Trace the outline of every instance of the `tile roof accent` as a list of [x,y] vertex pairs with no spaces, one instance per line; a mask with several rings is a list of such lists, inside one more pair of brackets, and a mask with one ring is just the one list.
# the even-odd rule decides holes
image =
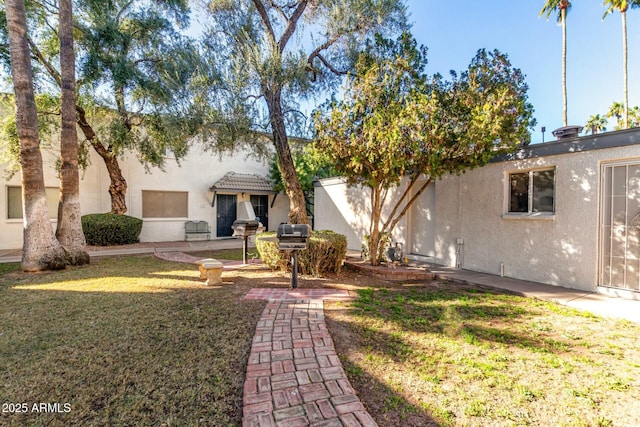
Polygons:
[[209,189],[212,191],[251,192],[276,193],[270,180],[266,177],[255,174],[244,174],[232,172],[228,172]]

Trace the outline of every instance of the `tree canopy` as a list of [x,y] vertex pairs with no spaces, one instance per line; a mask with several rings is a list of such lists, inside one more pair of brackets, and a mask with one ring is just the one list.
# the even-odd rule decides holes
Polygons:
[[[360,184],[371,189],[371,206],[370,253],[376,254],[381,233],[391,231],[432,179],[483,165],[496,155],[513,150],[530,140],[529,128],[534,126],[533,108],[527,100],[527,86],[520,70],[512,67],[506,56],[497,51],[479,50],[466,71],[459,74],[452,72],[449,82],[439,75],[429,76],[425,73],[427,63],[426,48],[420,47],[407,31],[395,41],[379,37],[367,44],[346,84],[344,99],[331,101],[314,115],[317,148],[331,158],[336,170],[347,177],[349,184]],[[400,187],[403,180],[407,183],[397,197],[387,218],[381,218],[382,207],[388,202],[390,189]],[[426,176],[426,181],[418,183],[421,176]]]
[[[118,158],[127,150],[133,151],[144,165],[163,167],[166,152],[171,151],[178,160],[187,153],[187,140],[199,131],[207,113],[195,100],[195,77],[199,71],[205,71],[193,41],[179,33],[189,24],[189,11],[187,0],[170,0],[152,3],[143,0],[78,0],[75,4],[73,25],[76,51],[78,96],[76,104],[79,126],[83,133],[85,143],[93,147],[104,161],[111,179],[112,212],[126,213],[125,199],[126,183],[119,169]],[[41,94],[59,99],[61,82],[57,24],[59,11],[57,2],[47,0],[39,2],[29,2],[29,26],[33,29],[29,44],[32,55],[36,60],[36,87]],[[39,107],[39,119],[54,111]]]
[[290,222],[307,223],[304,194],[295,173],[295,168],[287,135],[297,130],[299,135],[304,122],[297,103],[336,85],[352,67],[357,52],[374,32],[395,32],[406,26],[405,5],[401,0],[320,0],[274,1],[252,0],[215,0],[206,2],[210,16],[207,43],[209,55],[214,64],[225,64],[219,73],[224,82],[222,86],[227,95],[223,100],[216,94],[211,102],[225,105],[222,109],[245,114],[246,119],[238,122],[244,129],[239,126],[231,127],[232,131],[241,136],[251,132],[268,132],[271,136],[290,202]]

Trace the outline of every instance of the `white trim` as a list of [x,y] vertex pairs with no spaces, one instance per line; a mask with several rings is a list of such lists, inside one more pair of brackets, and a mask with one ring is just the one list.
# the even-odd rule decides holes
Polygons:
[[640,300],[640,291],[610,287],[601,286],[597,286],[597,293],[607,295],[609,296],[627,299],[636,300]]
[[[630,166],[640,166],[640,157],[634,157],[632,158],[605,160],[599,161],[599,177],[598,181],[599,187],[597,193],[599,198],[598,203],[599,208],[597,218],[597,261],[596,284],[599,292],[610,295],[619,296],[629,299],[640,299],[640,288],[636,289],[617,288],[617,287],[604,285],[605,281],[604,275],[605,271],[604,267],[605,253],[603,246],[605,241],[603,237],[605,224],[603,222],[605,217],[604,212],[608,204],[605,187],[606,171],[611,170],[611,185],[613,186],[613,179],[614,169],[618,167],[625,167],[625,185],[626,189],[625,204],[625,217],[628,218],[628,209],[629,205],[628,198],[630,190],[628,186]],[[623,285],[626,285],[627,281],[628,243],[626,241],[625,246]],[[613,201],[610,207],[610,218],[613,219]],[[610,236],[609,241],[613,246],[613,236]],[[606,282],[611,286],[611,275]],[[612,245],[609,249],[610,257],[613,252]],[[613,187],[611,189],[611,197],[613,197]],[[629,226],[625,218],[625,220],[625,227]],[[611,227],[611,234],[613,234],[613,227]],[[611,266],[611,259],[609,263]]]
[[[503,219],[522,219],[530,217],[533,219],[549,219],[554,220],[557,206],[556,200],[557,192],[557,184],[556,180],[557,174],[557,165],[546,165],[544,166],[522,169],[505,170],[504,173]],[[534,172],[553,171],[553,211],[533,212],[533,200]],[[514,212],[510,211],[511,201],[511,185],[510,174],[528,174],[528,183],[527,196],[528,201],[527,212]],[[552,217],[550,218],[538,218],[540,217]]]
[[190,219],[187,217],[174,217],[168,218],[156,217],[152,217],[150,218],[140,218],[145,222],[183,222]]
[[536,220],[555,221],[555,216],[556,218],[555,212],[535,212],[529,213],[507,212],[502,215],[502,219],[507,220]]

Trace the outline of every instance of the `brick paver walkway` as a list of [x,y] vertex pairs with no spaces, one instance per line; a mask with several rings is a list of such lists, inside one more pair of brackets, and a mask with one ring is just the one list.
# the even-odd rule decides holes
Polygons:
[[289,426],[377,426],[356,395],[347,378],[325,324],[322,298],[312,299],[300,299],[270,300],[265,309],[257,326],[248,363],[243,398],[243,426]]

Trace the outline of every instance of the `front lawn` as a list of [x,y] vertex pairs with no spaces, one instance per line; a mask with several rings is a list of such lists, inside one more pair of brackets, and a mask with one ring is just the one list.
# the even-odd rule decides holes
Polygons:
[[254,284],[239,274],[232,283],[208,288],[203,285],[195,266],[158,260],[151,255],[93,259],[90,266],[37,274],[24,274],[6,266],[0,273],[0,387],[0,425],[18,426],[123,425],[161,425],[172,426],[195,425],[224,426],[242,424],[242,393],[247,359],[255,327],[265,303],[241,300],[242,294]]
[[360,290],[360,299],[352,303],[325,303],[329,328],[350,380],[373,417],[382,426],[640,426],[640,326],[626,321],[608,320],[551,303],[457,285],[436,283],[431,286],[404,287]]
[[[289,276],[256,267],[225,272],[223,286],[205,287],[194,265],[169,262],[146,255],[93,259],[91,265],[54,272],[28,274],[17,271],[17,264],[0,266],[0,407],[0,426],[129,425],[181,425],[240,426],[242,417],[242,393],[247,359],[255,327],[266,302],[240,299],[252,287],[289,287]],[[395,285],[346,270],[342,276],[325,279],[300,277],[300,287],[334,287],[359,291],[359,299],[352,302],[325,302],[328,326],[354,388],[379,426],[628,426],[640,424],[640,326],[629,322],[608,320],[553,304],[467,286],[442,283]],[[201,254],[218,258],[238,257],[237,252]],[[28,413],[11,413],[25,408]]]

